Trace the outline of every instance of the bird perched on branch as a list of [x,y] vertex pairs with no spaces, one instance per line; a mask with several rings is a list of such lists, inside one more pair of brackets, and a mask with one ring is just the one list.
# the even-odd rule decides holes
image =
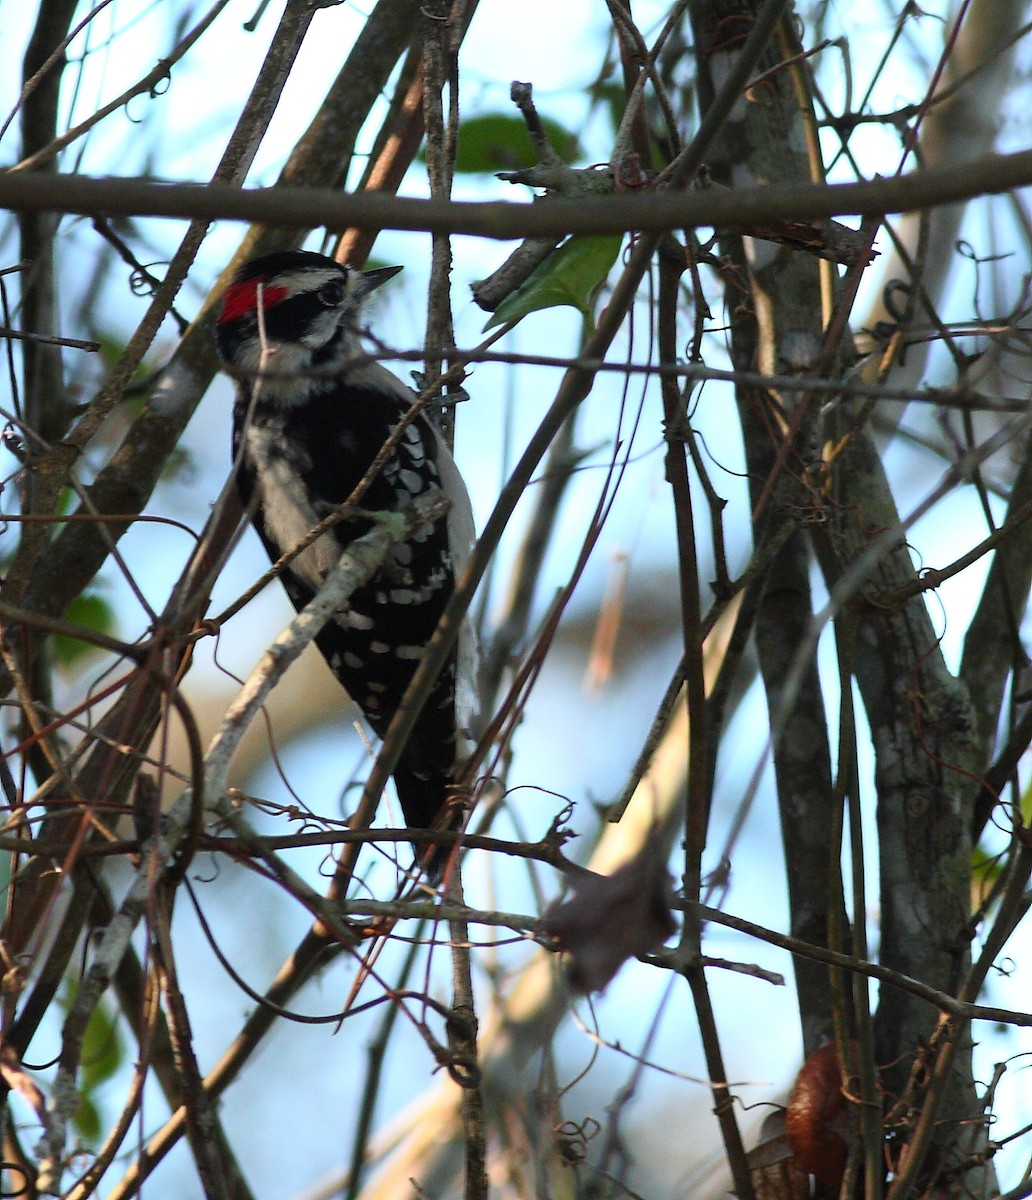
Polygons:
[[[292,550],[322,520],[348,499],[414,401],[411,390],[363,351],[358,336],[364,299],[402,269],[397,266],[362,272],[315,253],[290,250],[266,255],[242,265],[225,293],[216,333],[219,355],[236,383],[233,443],[240,497],[272,561]],[[421,413],[405,426],[399,441],[357,502],[366,511],[396,511],[430,488],[440,488],[449,500],[448,514],[393,548],[382,568],[333,615],[315,639],[326,662],[380,737],[384,737],[466,562],[474,535],[469,497],[448,448],[431,420]],[[440,674],[394,769],[394,780],[407,826],[422,829],[454,823],[461,807],[448,801],[475,709],[475,647],[467,627]],[[359,516],[336,523],[286,565],[280,578],[298,611],[311,600],[350,542],[372,527]],[[438,878],[449,852],[415,846],[430,877]]]

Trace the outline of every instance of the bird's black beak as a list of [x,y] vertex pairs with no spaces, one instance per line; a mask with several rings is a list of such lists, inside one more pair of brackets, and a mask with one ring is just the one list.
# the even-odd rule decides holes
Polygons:
[[360,294],[363,297],[376,290],[404,269],[402,266],[389,266],[361,273]]

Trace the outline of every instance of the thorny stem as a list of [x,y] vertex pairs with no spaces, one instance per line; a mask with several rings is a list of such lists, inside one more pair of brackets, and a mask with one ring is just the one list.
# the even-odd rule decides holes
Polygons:
[[[448,200],[451,194],[458,127],[458,64],[450,33],[453,6],[450,0],[430,0],[422,6],[423,28],[423,113],[426,136],[426,159],[431,198]],[[452,259],[451,238],[448,232],[435,232],[432,237],[431,271],[428,295],[428,319],[425,337],[426,383],[432,385],[440,378],[448,352],[454,343],[450,290]],[[454,427],[450,414],[443,413],[442,430],[449,445],[454,442]],[[446,123],[443,108],[443,93],[446,85],[449,93],[449,115]],[[460,376],[450,388],[462,386]]]
[[[696,900],[700,894],[702,857],[704,852],[709,811],[708,789],[707,716],[703,662],[703,638],[693,505],[682,428],[688,419],[676,381],[666,375],[662,381],[666,450],[665,461],[666,479],[671,489],[677,539],[684,671],[689,733],[684,884],[685,895]],[[680,278],[685,265],[662,257],[659,272],[659,315],[658,344],[661,362],[676,360],[676,313]]]
[[[423,8],[423,95],[427,166],[432,199],[450,198],[454,172],[459,120],[458,38],[452,36],[452,24],[466,24],[477,4],[454,3],[450,0],[425,0]],[[468,930],[463,920],[450,922],[453,984],[453,1004],[447,1027],[453,1064],[452,1073],[462,1081],[461,1107],[466,1158],[465,1200],[486,1200],[488,1192],[484,1103],[479,1081],[477,1022],[472,983]],[[452,255],[450,233],[434,233],[432,240],[432,259],[426,337],[426,383],[433,384],[440,378],[455,341],[450,298]],[[447,888],[448,894],[461,903],[462,887],[459,864],[455,860]],[[446,410],[441,415],[442,433],[450,446],[454,443],[454,416]],[[447,84],[450,106],[446,122],[443,109],[443,90]],[[449,392],[461,388],[461,373],[448,386]]]
[[[460,1103],[466,1153],[465,1200],[488,1200],[488,1182],[486,1164],[487,1140],[483,1090],[481,1086],[478,1058],[478,1023],[474,1002],[468,927],[462,916],[449,919],[453,974],[453,1003],[447,1024],[449,1044],[453,1065],[450,1072],[462,1083]],[[457,867],[445,893],[448,900],[461,906],[463,901],[461,877]]]

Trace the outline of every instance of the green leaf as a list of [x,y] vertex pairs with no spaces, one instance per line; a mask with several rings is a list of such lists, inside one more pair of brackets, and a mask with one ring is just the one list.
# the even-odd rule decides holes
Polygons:
[[163,482],[176,480],[187,485],[197,478],[198,472],[196,459],[189,449],[178,445],[170,452],[162,469],[160,477]]
[[98,1004],[91,1014],[83,1042],[81,1064],[81,1077],[83,1091],[88,1095],[100,1084],[113,1076],[123,1064],[124,1050],[116,1018],[103,1004]]
[[[1007,863],[1006,857],[997,853],[991,853],[981,843],[972,849],[973,902],[976,906],[984,901],[991,889],[999,879]],[[1021,795],[1018,807],[1022,822],[1026,829],[1032,825],[1032,782]]]
[[84,1096],[80,1096],[79,1104],[73,1119],[73,1126],[80,1139],[87,1145],[95,1145],[100,1139],[102,1131],[100,1113],[98,1108],[92,1100]]
[[534,270],[521,287],[500,304],[485,326],[485,330],[500,324],[518,321],[532,312],[556,306],[570,306],[581,312],[589,323],[593,323],[593,311],[598,294],[617,258],[622,242],[621,234],[590,237],[570,237]]
[[[96,592],[86,592],[77,597],[66,614],[67,621],[87,629],[102,633],[110,633],[114,627],[114,614],[109,602]],[[76,664],[95,649],[92,644],[83,640],[56,634],[53,640],[54,658],[62,666],[67,667]]]
[[1003,870],[1004,860],[998,855],[990,855],[979,845],[972,850],[973,905],[977,907],[983,901],[999,878]]
[[[460,173],[473,174],[486,174],[504,170],[526,169],[536,165],[538,161],[522,118],[499,113],[468,118],[460,124],[458,137],[455,170]],[[571,162],[578,156],[579,146],[577,135],[550,118],[542,118],[542,125],[553,149],[565,162]]]

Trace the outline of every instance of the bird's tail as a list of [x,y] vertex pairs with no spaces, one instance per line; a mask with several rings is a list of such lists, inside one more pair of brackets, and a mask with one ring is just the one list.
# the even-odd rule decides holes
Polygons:
[[[435,774],[431,778],[399,762],[393,777],[407,827],[415,829],[454,831],[461,826],[465,812],[463,798],[455,786],[451,775]],[[416,859],[431,884],[437,885],[441,880],[455,845],[439,845],[421,841],[413,843]]]

